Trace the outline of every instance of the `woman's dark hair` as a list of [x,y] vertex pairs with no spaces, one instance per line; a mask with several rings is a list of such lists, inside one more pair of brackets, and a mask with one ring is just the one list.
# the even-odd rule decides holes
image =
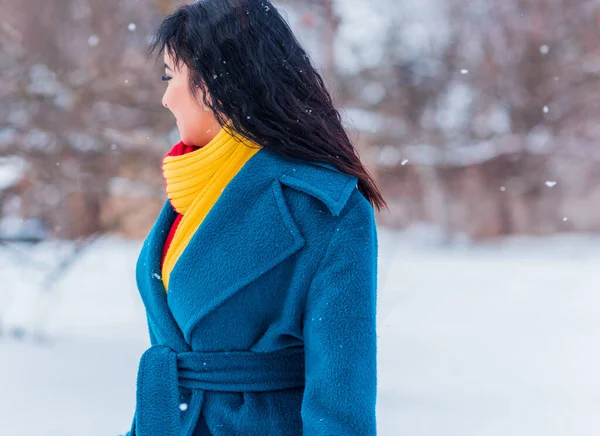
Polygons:
[[361,162],[357,153],[342,125],[340,114],[335,107],[320,75],[312,64],[310,59],[277,9],[267,0],[200,0],[180,7],[162,21],[149,48],[149,54],[163,55],[165,48],[178,67],[182,61],[190,71],[190,92],[197,98],[200,89],[204,104],[211,109],[222,127],[229,118],[234,130],[269,150],[288,157],[326,163],[358,178],[358,189],[378,211],[387,205],[370,174]]

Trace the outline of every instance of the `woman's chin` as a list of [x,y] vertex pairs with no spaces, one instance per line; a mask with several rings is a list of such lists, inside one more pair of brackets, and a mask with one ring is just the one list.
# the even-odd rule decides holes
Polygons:
[[187,136],[185,131],[178,125],[177,124],[177,129],[179,133],[179,135],[182,140],[187,139]]
[[187,145],[194,145],[193,139],[187,136],[188,135],[181,134],[181,131],[180,133],[180,137],[182,142]]

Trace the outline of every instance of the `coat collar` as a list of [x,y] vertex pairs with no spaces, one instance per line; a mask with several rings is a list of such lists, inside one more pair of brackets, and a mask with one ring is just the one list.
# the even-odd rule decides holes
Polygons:
[[239,290],[295,253],[304,246],[305,241],[287,204],[283,191],[284,184],[321,200],[333,215],[339,215],[356,185],[357,178],[339,171],[329,164],[304,162],[283,157],[266,149],[262,149],[249,160],[229,183],[194,235],[172,270],[169,293],[165,292],[160,275],[160,258],[166,238],[176,215],[167,200],[144,245],[138,261],[136,276],[140,292],[148,313],[157,341],[176,350],[188,351],[192,329],[197,322],[216,309]]

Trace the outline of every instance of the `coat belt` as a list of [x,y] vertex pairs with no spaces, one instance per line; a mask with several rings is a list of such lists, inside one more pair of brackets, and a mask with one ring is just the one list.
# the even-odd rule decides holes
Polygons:
[[[192,435],[198,420],[206,391],[235,392],[264,392],[303,387],[305,382],[303,347],[298,347],[268,352],[233,351],[229,352],[187,352],[177,353],[168,347],[159,344],[148,349],[142,356],[138,371],[135,415],[130,436],[169,436]],[[183,407],[180,387],[191,389],[191,398]]]

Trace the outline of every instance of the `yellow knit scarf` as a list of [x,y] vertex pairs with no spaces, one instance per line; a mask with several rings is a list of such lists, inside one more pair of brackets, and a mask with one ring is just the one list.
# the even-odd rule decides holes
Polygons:
[[162,269],[162,278],[165,290],[168,290],[169,279],[172,269],[196,231],[226,186],[243,166],[261,147],[257,144],[231,131],[228,123],[210,142],[201,148],[186,154],[178,156],[165,156],[163,163],[163,173],[166,180],[166,192],[175,210],[183,215],[174,235],[165,257]]

